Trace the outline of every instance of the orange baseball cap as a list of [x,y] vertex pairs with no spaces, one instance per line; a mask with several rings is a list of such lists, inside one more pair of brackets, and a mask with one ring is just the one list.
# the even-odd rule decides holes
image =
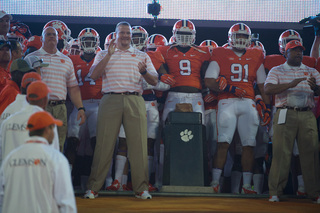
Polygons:
[[34,81],[41,81],[41,77],[38,73],[34,72],[29,72],[31,73],[26,73],[25,76],[24,74],[22,79],[21,86],[22,88],[26,88],[28,85],[29,84]]
[[58,126],[62,126],[63,124],[64,123],[60,120],[55,119],[51,114],[45,111],[39,111],[41,112],[37,112],[31,115],[28,121],[26,130],[27,128],[30,132],[31,131],[42,129],[53,124],[55,124]]
[[27,99],[30,100],[39,100],[47,96],[51,91],[43,81],[34,81],[28,86],[27,91]]
[[286,44],[285,51],[289,50],[287,49],[292,49],[297,47],[301,47],[304,51],[305,49],[305,47],[301,44],[302,43],[297,40],[292,40]]

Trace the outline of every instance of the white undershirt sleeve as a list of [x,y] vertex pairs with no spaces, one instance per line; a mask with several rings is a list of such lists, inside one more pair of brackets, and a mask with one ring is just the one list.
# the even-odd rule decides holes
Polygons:
[[257,84],[261,84],[265,82],[266,78],[266,76],[265,69],[263,64],[261,64],[261,65],[257,71]]
[[217,62],[216,61],[212,61],[210,62],[205,74],[205,78],[212,78],[217,79],[220,73],[220,68]]

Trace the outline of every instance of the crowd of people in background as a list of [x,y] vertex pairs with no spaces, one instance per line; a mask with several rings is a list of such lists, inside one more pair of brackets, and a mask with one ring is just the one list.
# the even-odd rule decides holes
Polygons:
[[[15,209],[9,201],[19,179],[14,171],[27,173],[30,184],[23,182],[19,185],[21,190],[33,190],[33,196],[41,196],[33,181],[43,182],[42,187],[48,188],[47,204],[39,204],[42,209],[61,208],[76,212],[74,198],[69,197],[77,190],[85,191],[85,198],[96,199],[100,190],[119,191],[133,191],[137,198],[152,199],[150,192],[161,190],[165,147],[161,132],[165,125],[169,113],[173,111],[201,112],[202,123],[206,128],[206,150],[212,193],[255,194],[270,194],[269,202],[277,202],[286,189],[290,170],[292,175],[291,193],[312,198],[320,205],[320,182],[318,120],[320,113],[320,104],[318,100],[320,81],[320,60],[319,56],[320,30],[315,27],[315,37],[310,56],[303,56],[304,47],[302,39],[297,31],[290,29],[284,31],[279,37],[279,54],[267,55],[263,45],[252,33],[250,27],[242,22],[231,25],[227,37],[229,42],[220,47],[211,37],[195,46],[196,26],[188,19],[178,20],[174,25],[169,42],[161,33],[151,35],[141,26],[132,26],[127,22],[120,22],[102,43],[98,32],[90,27],[83,28],[75,39],[71,37],[71,31],[63,21],[53,20],[44,25],[42,35],[33,35],[28,26],[12,17],[4,11],[0,11],[0,158],[2,164],[0,172],[0,201],[4,209]],[[54,180],[48,171],[53,168],[66,181]],[[59,207],[50,207],[53,201]],[[53,186],[44,186],[47,181]],[[62,190],[67,192],[62,196]],[[31,172],[27,168],[36,170]]]

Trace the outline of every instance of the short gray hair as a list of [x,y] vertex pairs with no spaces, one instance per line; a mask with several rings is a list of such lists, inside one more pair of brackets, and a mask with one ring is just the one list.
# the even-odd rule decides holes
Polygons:
[[43,38],[44,40],[45,32],[48,28],[51,28],[55,30],[57,36],[58,36],[58,32],[54,27],[50,26],[49,26],[45,28],[44,28],[42,32],[42,40]]
[[128,26],[131,30],[131,26],[128,22],[124,21],[119,22],[116,26],[115,30],[116,34],[118,31],[118,27],[121,26]]

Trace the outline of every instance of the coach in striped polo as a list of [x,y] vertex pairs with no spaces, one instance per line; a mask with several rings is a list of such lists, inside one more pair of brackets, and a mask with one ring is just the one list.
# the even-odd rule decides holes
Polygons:
[[130,24],[126,22],[120,22],[116,27],[116,39],[111,41],[108,49],[98,53],[90,70],[92,79],[95,80],[102,75],[102,92],[104,95],[101,100],[98,113],[97,130],[97,141],[90,175],[87,186],[88,189],[84,197],[93,199],[98,196],[97,192],[101,189],[107,175],[111,163],[115,145],[121,124],[123,124],[127,138],[128,153],[131,169],[133,188],[137,198],[146,199],[152,199],[148,191],[148,181],[147,124],[145,102],[141,95],[143,91],[142,86],[143,77],[150,85],[156,85],[158,81],[158,75],[148,55],[132,47],[131,44],[132,33]]
[[44,82],[48,85],[52,92],[50,95],[48,105],[46,110],[52,114],[55,118],[63,121],[63,126],[58,127],[59,140],[60,146],[60,151],[63,151],[64,142],[66,137],[67,129],[67,112],[65,103],[67,92],[74,106],[78,108],[78,112],[77,119],[81,119],[80,125],[85,122],[85,115],[84,108],[82,102],[80,90],[74,73],[74,69],[73,64],[70,58],[62,54],[57,48],[58,38],[58,34],[55,28],[51,27],[48,27],[43,30],[42,35],[42,47],[38,50],[27,55],[26,59],[31,56],[36,56],[44,60],[42,61],[50,65],[47,67],[43,67],[41,70],[41,77]]
[[272,68],[267,77],[264,88],[267,95],[275,95],[275,105],[277,108],[273,121],[273,154],[272,163],[269,176],[269,192],[270,196],[269,201],[278,203],[280,194],[282,195],[287,182],[294,143],[296,138],[300,155],[301,168],[306,191],[309,197],[316,198],[316,202],[320,205],[319,164],[319,150],[318,133],[316,119],[311,109],[315,107],[314,99],[314,95],[320,95],[320,75],[317,70],[302,64],[303,52],[305,49],[299,41],[294,40],[287,43],[285,50],[285,55],[287,62],[279,66]]

